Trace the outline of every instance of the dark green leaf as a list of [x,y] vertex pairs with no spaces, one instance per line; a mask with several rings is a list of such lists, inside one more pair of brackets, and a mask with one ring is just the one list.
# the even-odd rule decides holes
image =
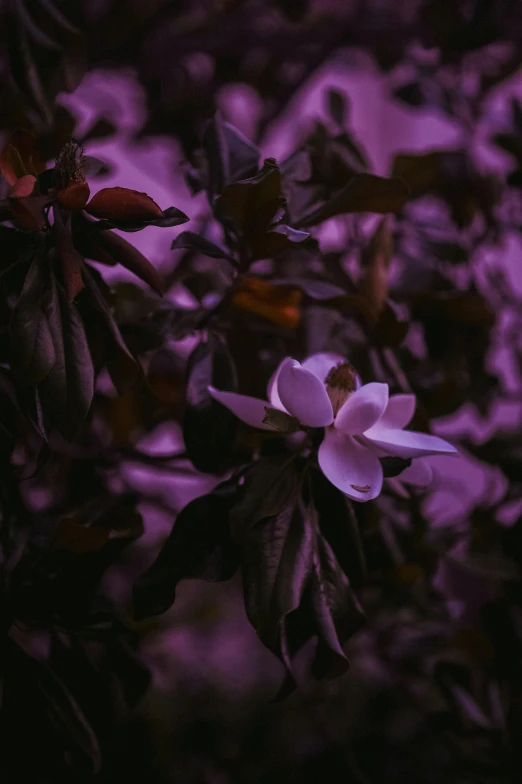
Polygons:
[[199,234],[185,230],[178,235],[171,245],[171,249],[188,249],[196,251],[212,258],[219,258],[228,259],[233,261],[233,258],[227,250],[220,247]]
[[293,243],[299,243],[303,242],[309,238],[309,233],[297,230],[284,224],[280,224],[267,231],[253,232],[249,239],[249,243],[253,259],[258,260],[260,259],[271,258],[282,251],[291,247]]
[[187,370],[186,409],[183,424],[183,437],[190,460],[200,472],[217,473],[223,470],[223,461],[228,459],[235,439],[237,420],[232,413],[215,401],[208,392],[208,387],[212,386],[225,391],[235,391],[237,383],[235,366],[225,341],[221,336],[211,333],[207,341],[199,344],[190,357]]
[[342,646],[347,639],[360,628],[364,620],[364,613],[350,585],[348,578],[342,570],[334,553],[326,539],[318,536],[314,553],[310,590],[312,609],[314,615],[319,641],[313,668],[314,674],[319,678],[342,674],[349,666]]
[[398,476],[407,468],[411,465],[411,459],[407,459],[389,456],[390,457],[379,458],[383,469],[384,478],[390,478]]
[[318,516],[319,529],[331,547],[342,569],[356,588],[362,585],[366,575],[366,565],[362,541],[358,523],[352,504],[347,497],[331,484],[320,471],[315,471],[312,475],[312,489],[313,497]]
[[238,501],[231,514],[231,524],[234,535],[241,537],[246,529],[253,527],[264,518],[276,516],[286,508],[292,499],[296,499],[300,483],[300,475],[296,468],[295,459],[286,455],[274,457],[264,457],[250,467],[246,473],[244,483]]
[[124,239],[112,232],[104,232],[95,238],[95,242],[116,261],[149,285],[156,293],[162,295],[164,290],[164,283],[162,278],[156,269],[140,251]]
[[319,208],[299,221],[299,226],[309,227],[320,223],[334,216],[347,213],[366,212],[384,213],[401,211],[409,196],[408,188],[404,182],[397,178],[384,178],[365,173],[360,173],[355,176],[344,188]]
[[40,382],[51,372],[56,360],[56,356],[52,333],[46,313],[46,301],[49,296],[49,276],[44,272],[46,260],[42,258],[36,258],[32,263],[27,274],[20,297],[12,315],[10,328],[11,348],[11,361],[14,372],[22,385],[26,386]]
[[163,228],[168,228],[177,226],[187,222],[191,219],[180,210],[174,207],[170,207],[163,211],[163,216],[152,218],[147,220],[133,221],[124,221],[118,222],[106,220],[99,220],[95,225],[97,230],[102,231],[114,228],[127,232],[134,232],[139,231],[147,227],[152,226]]
[[94,390],[94,369],[83,322],[75,305],[68,302],[65,294],[52,275],[49,296],[45,306],[45,312],[49,326],[56,357],[55,362],[50,372],[38,385],[38,389],[45,418],[63,434],[68,437],[74,435],[85,418],[89,410]]
[[[241,530],[239,539],[242,553],[242,568],[246,610],[248,617],[264,644],[281,656],[280,636],[282,624],[286,616],[298,608],[312,569],[313,555],[313,532],[298,503],[298,487],[293,495],[287,498],[277,514],[264,518],[255,526],[248,524]],[[291,661],[286,661],[287,666],[291,669]]]
[[54,210],[54,217],[53,232],[55,237],[57,254],[61,264],[66,294],[69,301],[71,301],[83,290],[84,286],[82,275],[83,259],[74,246],[70,232],[66,227],[63,220],[60,208],[56,207]]
[[88,336],[90,341],[95,342],[101,356],[101,365],[107,364],[108,371],[117,390],[122,394],[128,390],[137,380],[140,374],[140,368],[124,341],[107,303],[97,283],[97,278],[103,285],[103,280],[97,271],[87,265],[84,269],[84,276],[90,299],[81,301],[83,317],[89,328]]
[[223,189],[229,184],[253,175],[258,167],[260,152],[240,131],[217,115],[209,123],[204,134],[203,145],[208,162],[209,176],[209,191],[212,196],[222,193]]
[[281,182],[281,174],[278,166],[271,158],[264,161],[263,169],[253,177],[233,183],[225,188],[222,194],[216,201],[216,211],[232,220],[237,229],[245,233],[257,232],[261,233],[267,230],[282,203]]
[[300,429],[300,423],[296,418],[279,409],[267,407],[263,423],[268,424],[276,430],[285,433],[290,433],[295,432]]
[[184,579],[200,579],[210,581],[220,581],[230,579],[238,568],[237,546],[231,540],[229,528],[229,513],[235,498],[237,481],[233,480],[221,484],[210,493],[192,500],[180,513],[170,534],[153,564],[139,579],[133,590],[135,617],[139,619],[165,612],[174,602],[178,583]]

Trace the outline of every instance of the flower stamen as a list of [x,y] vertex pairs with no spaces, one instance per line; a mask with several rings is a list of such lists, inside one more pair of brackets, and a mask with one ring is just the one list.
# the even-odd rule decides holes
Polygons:
[[357,387],[357,377],[356,372],[351,363],[346,361],[338,364],[330,370],[325,380],[325,386],[333,408],[334,416],[336,416],[341,407],[351,394]]

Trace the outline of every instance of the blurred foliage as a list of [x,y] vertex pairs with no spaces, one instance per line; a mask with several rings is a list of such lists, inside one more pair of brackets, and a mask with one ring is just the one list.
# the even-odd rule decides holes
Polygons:
[[[194,782],[314,781],[341,775],[353,782],[513,782],[521,761],[518,739],[522,723],[521,529],[522,449],[518,426],[460,439],[461,452],[500,478],[445,526],[434,526],[424,497],[400,483],[401,464],[387,462],[385,491],[373,502],[352,505],[285,436],[295,423],[277,420],[276,433],[254,432],[212,399],[207,386],[261,397],[280,359],[327,350],[349,357],[360,376],[418,396],[414,427],[428,433],[433,419],[467,410],[489,426],[502,405],[521,406],[521,299],[502,266],[480,263],[521,231],[522,109],[515,96],[494,128],[489,101],[522,66],[522,20],[516,0],[437,0],[320,2],[316,0],[7,0],[0,5],[0,124],[5,136],[0,160],[0,440],[1,708],[2,780],[39,782],[136,780]],[[302,130],[294,151],[283,160],[261,159],[260,144],[301,87],[335,55],[337,69],[348,67],[363,50],[385,78],[389,96],[413,112],[430,110],[452,120],[460,140],[452,146],[396,154],[386,178],[372,174],[367,153],[351,129],[349,97],[332,88],[324,95],[328,118]],[[118,136],[119,127],[101,110],[80,135],[75,117],[56,100],[96,68],[126,73],[131,65],[148,108],[137,138],[170,137],[182,145],[186,187],[206,205],[205,216],[178,230],[190,217],[175,206],[162,208],[137,188],[105,187],[92,196],[89,181],[107,166],[88,155],[90,142]],[[242,667],[251,687],[234,693],[222,671],[195,667],[190,630],[217,640],[216,619],[238,614],[237,595],[245,599],[240,638],[256,629]],[[253,139],[247,139],[218,111],[220,90],[247,84],[260,103]],[[172,233],[172,256],[160,272],[133,244],[133,233],[152,226]],[[187,635],[185,660],[172,645],[167,684],[154,684],[154,651],[179,625]],[[177,584],[189,578],[224,583],[202,599],[183,604]],[[190,482],[209,473],[214,483],[188,504],[178,503],[175,482]],[[492,147],[506,156],[508,172],[484,163],[476,151],[485,123]],[[142,445],[163,427],[183,435],[181,449],[159,452]],[[109,286],[100,269],[122,265],[138,280]],[[433,493],[467,501],[458,475]],[[281,669],[257,668],[262,642],[282,663]],[[491,360],[501,347],[516,380],[508,382]],[[154,514],[169,523],[162,543],[148,535]],[[326,253],[321,228],[334,219],[338,243]],[[172,482],[167,494],[157,491],[158,475]],[[131,470],[149,477],[138,488]]]

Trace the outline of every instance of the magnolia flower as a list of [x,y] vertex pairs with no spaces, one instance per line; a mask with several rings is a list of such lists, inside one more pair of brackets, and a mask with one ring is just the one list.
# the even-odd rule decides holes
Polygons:
[[330,353],[321,353],[310,356],[302,364],[291,358],[284,359],[268,383],[268,402],[260,399],[209,388],[211,395],[246,423],[254,427],[273,430],[273,426],[265,421],[267,408],[271,407],[295,417],[303,427],[316,428],[325,427],[325,436],[318,450],[319,465],[326,477],[345,494],[354,500],[369,501],[380,494],[383,482],[383,470],[378,456],[391,455],[408,459],[433,454],[456,454],[456,449],[446,441],[435,436],[402,429],[411,421],[415,408],[415,396],[408,394],[389,395],[388,384],[372,382],[362,386],[352,365],[339,355]]

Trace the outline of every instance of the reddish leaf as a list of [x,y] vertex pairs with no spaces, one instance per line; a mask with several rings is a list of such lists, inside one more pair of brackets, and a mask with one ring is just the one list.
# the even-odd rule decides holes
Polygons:
[[88,183],[84,181],[85,182],[75,182],[67,187],[57,191],[56,196],[58,203],[64,208],[75,211],[81,210],[85,207],[90,195],[90,189]]
[[9,194],[10,198],[21,198],[29,196],[32,194],[36,183],[36,177],[30,174],[26,174],[16,181]]
[[86,211],[95,217],[115,221],[134,221],[147,220],[162,216],[164,211],[146,194],[134,190],[118,187],[112,188],[105,188],[97,192],[86,207]]

